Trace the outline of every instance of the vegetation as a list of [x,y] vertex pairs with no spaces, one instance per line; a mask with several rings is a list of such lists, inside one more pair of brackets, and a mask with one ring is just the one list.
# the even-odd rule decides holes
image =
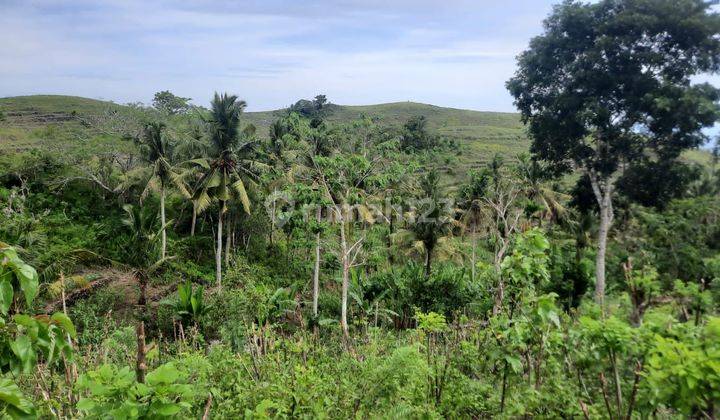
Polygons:
[[[717,66],[718,16],[699,1],[686,0],[680,13],[665,0],[608,1],[561,4],[546,21],[546,33],[532,42],[509,86],[530,129],[530,154],[517,115],[442,109],[410,103],[348,108],[330,103],[323,94],[274,113],[245,114],[245,102],[233,94],[217,93],[205,109],[167,91],[157,93],[151,106],[123,106],[66,96],[0,99],[6,118],[1,127],[0,174],[0,412],[9,418],[315,418],[716,418],[720,412],[720,172],[710,153],[694,150],[695,162],[686,157],[704,139],[700,129],[720,118],[715,88],[692,84],[690,76]],[[660,167],[667,184],[653,182]]]

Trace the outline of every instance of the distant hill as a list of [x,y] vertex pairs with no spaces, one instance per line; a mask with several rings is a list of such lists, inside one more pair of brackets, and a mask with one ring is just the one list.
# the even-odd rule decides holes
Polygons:
[[[529,141],[517,113],[487,112],[449,108],[411,102],[398,102],[375,105],[355,106],[332,105],[333,112],[327,117],[328,121],[344,123],[366,116],[377,119],[381,125],[400,126],[412,117],[421,115],[427,118],[430,129],[446,137],[454,139],[461,145],[461,152],[446,163],[439,162],[440,166],[445,166],[459,175],[471,167],[477,167],[497,153],[509,157],[528,150]],[[0,146],[6,149],[24,150],[29,147],[46,146],[61,149],[70,148],[74,150],[87,149],[91,143],[93,148],[113,148],[113,138],[90,138],[80,123],[83,117],[102,112],[109,107],[122,108],[126,106],[110,102],[80,97],[52,95],[36,95],[4,98],[0,98],[0,111],[4,116],[4,120],[0,121]],[[243,121],[256,125],[261,136],[267,136],[267,127],[286,110],[281,110],[245,113]],[[689,159],[707,163],[709,154],[704,151],[690,151],[687,155]],[[79,145],[75,138],[83,140]]]
[[[378,120],[381,125],[400,126],[412,117],[421,115],[427,118],[430,129],[444,136],[457,140],[463,152],[457,157],[462,166],[474,166],[495,154],[514,155],[528,149],[528,141],[518,115],[514,113],[485,112],[448,108],[410,102],[399,102],[374,105],[358,106],[332,105],[333,112],[327,119],[331,122],[349,122],[365,115]],[[50,125],[73,125],[87,115],[101,112],[108,107],[124,107],[110,102],[72,96],[38,95],[6,98],[0,98],[0,110],[5,116],[5,120],[0,122],[0,144],[14,143],[18,147],[41,143],[32,137],[48,138],[42,127]],[[284,110],[258,112],[247,112],[244,117],[245,121],[256,125],[261,136],[267,136],[267,128]]]

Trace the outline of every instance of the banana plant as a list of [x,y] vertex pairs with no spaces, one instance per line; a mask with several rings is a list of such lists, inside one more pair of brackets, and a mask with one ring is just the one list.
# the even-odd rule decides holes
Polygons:
[[192,324],[199,325],[201,319],[211,307],[204,302],[204,289],[201,285],[194,289],[192,284],[189,280],[178,285],[178,299],[175,305],[176,314],[185,326]]
[[365,289],[363,285],[364,281],[364,275],[362,271],[354,267],[350,272],[351,278],[349,290],[349,295],[354,303],[365,326],[369,326],[371,320],[374,327],[378,326],[379,321],[388,322],[392,322],[393,318],[398,317],[397,313],[385,307],[384,302],[385,298],[391,290],[387,289],[371,298],[367,297]]

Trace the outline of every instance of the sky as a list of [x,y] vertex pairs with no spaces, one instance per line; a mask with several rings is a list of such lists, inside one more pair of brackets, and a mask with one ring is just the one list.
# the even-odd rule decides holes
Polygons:
[[333,103],[351,105],[412,101],[450,107],[491,111],[516,111],[504,86],[515,70],[515,58],[542,29],[542,21],[552,9],[552,0],[251,0],[0,0],[0,97],[33,94],[65,94],[122,102],[150,102],[154,93],[163,89],[192,99],[194,104],[207,105],[214,91],[234,93],[247,101],[249,112],[282,108],[301,98],[311,98],[322,92]]
[[476,0],[323,0],[263,1],[197,0],[184,1],[128,0],[0,0],[0,97],[31,94],[63,94],[126,102],[150,102],[155,91],[167,90],[206,106],[215,90],[237,94],[248,102],[248,111],[275,109],[286,106],[300,98],[310,98],[323,92],[334,103],[350,105],[403,101],[414,101],[459,108],[500,111],[515,111],[504,85],[515,69],[515,56],[525,48],[530,38],[540,33],[542,20],[551,10],[551,1],[525,0],[502,1]]

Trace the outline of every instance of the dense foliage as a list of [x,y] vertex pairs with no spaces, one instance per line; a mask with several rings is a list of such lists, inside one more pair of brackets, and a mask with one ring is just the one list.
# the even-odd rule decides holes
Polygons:
[[[366,116],[348,124],[330,120],[334,107],[324,95],[296,102],[263,131],[243,119],[244,102],[234,95],[216,94],[206,110],[166,91],[156,94],[152,107],[130,106],[42,133],[44,140],[82,133],[75,141],[92,138],[81,155],[49,149],[2,151],[0,163],[0,413],[11,418],[318,418],[716,418],[720,412],[720,175],[712,159],[688,172],[680,154],[656,161],[666,146],[676,151],[699,143],[699,128],[718,116],[714,89],[689,85],[688,74],[716,66],[717,17],[698,1],[686,0],[680,14],[665,0],[605,1],[590,6],[569,2],[557,7],[547,22],[547,36],[536,39],[521,59],[521,73],[511,85],[531,127],[533,155],[489,156],[462,179],[447,164],[458,150],[453,143],[429,128],[425,118],[412,118],[399,127],[387,127]],[[596,172],[560,174],[565,157],[584,163],[583,147],[564,142],[584,140],[599,120],[607,130],[619,120],[599,112],[607,97],[632,108],[625,117],[662,125],[630,136],[639,123],[633,119],[605,140],[642,158],[629,167],[603,153],[591,169],[610,159],[614,186],[598,195]],[[527,93],[522,77],[555,67],[562,58],[589,72],[544,78]],[[597,282],[598,230],[607,229],[606,286],[602,300],[592,299]],[[642,60],[658,61],[666,82],[649,84]],[[597,226],[605,192],[613,205],[613,223]],[[556,137],[555,124],[570,124],[576,137]],[[93,148],[109,136],[124,146],[115,150]],[[628,46],[649,48],[641,58],[626,54]],[[671,28],[693,42],[657,35]],[[578,92],[579,81],[601,84],[591,92]],[[686,54],[663,63],[679,42]],[[690,114],[695,116],[679,132],[672,125]],[[535,99],[552,103],[537,116]],[[596,68],[591,64],[601,57],[614,59]],[[658,176],[668,177],[667,185],[658,186]],[[542,95],[561,92],[563,100]]]

